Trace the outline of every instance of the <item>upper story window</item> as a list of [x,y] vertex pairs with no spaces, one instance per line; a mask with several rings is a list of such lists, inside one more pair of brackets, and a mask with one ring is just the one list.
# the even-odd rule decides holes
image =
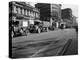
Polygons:
[[31,11],[31,16],[33,16],[33,11]]
[[24,9],[24,15],[26,15],[26,9]]
[[33,13],[34,15],[35,18],[35,12]]
[[30,16],[29,15],[29,10],[26,10],[26,15]]
[[21,14],[21,10],[18,6],[18,14]]
[[34,17],[34,13],[33,11],[33,15]]
[[34,17],[34,12],[32,12],[32,16]]
[[30,17],[31,12],[30,14],[30,11],[28,11]]
[[24,16],[24,9],[22,9],[22,13]]
[[29,15],[29,11],[27,9],[26,11],[26,15]]
[[36,13],[36,17],[38,17],[38,13]]
[[16,8],[17,10],[16,6],[13,6],[13,12],[16,13],[17,13]]
[[20,11],[22,15],[22,8],[20,8]]
[[16,7],[16,13],[18,13],[18,7]]

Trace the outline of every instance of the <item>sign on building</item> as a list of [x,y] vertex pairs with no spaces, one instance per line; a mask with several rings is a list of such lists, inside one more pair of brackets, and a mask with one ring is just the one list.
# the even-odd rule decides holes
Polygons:
[[34,24],[34,20],[29,20],[29,24]]
[[27,27],[28,25],[28,21],[23,21],[23,27]]

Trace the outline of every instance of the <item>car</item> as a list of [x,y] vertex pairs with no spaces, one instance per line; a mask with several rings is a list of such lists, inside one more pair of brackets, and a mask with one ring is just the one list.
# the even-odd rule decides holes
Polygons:
[[14,37],[22,35],[21,34],[20,29],[16,28],[17,29],[13,29],[11,32],[11,36]]
[[38,25],[34,25],[33,24],[29,25],[29,29],[28,27],[30,33],[40,33],[41,31],[41,27]]

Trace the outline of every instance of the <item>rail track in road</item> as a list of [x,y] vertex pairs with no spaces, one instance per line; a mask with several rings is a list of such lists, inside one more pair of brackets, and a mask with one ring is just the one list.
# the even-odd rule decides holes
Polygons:
[[16,46],[13,46],[12,51],[13,51],[12,54],[14,58],[19,57],[19,58],[24,57],[37,57],[50,56],[56,56],[63,53],[60,53],[64,51],[62,51],[65,45],[69,42],[71,42],[71,40],[64,40],[66,39],[60,40],[56,40],[50,39],[52,40],[48,40],[44,41],[45,40],[41,41],[37,41],[31,42],[32,41],[28,42],[25,42],[25,44],[23,43],[22,47],[21,44],[15,47]]
[[32,35],[27,37],[23,36],[25,37],[21,37],[15,38],[15,41],[13,38],[12,45],[12,57],[15,58],[20,58],[35,57],[39,57],[54,56],[63,55],[67,47],[68,46],[70,46],[68,45],[72,42],[71,41],[76,39],[76,33],[74,29],[64,29],[66,30],[61,30],[57,31],[44,33],[40,34]]

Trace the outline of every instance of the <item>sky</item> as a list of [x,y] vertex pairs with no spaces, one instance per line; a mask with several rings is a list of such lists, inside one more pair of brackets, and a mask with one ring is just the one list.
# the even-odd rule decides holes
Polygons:
[[[78,17],[78,6],[77,5],[67,4],[62,4],[62,5],[61,9],[70,8],[72,9],[72,14],[77,17]],[[35,7],[35,4],[37,3],[30,2],[31,5]]]
[[62,9],[69,8],[73,9],[72,10],[72,14],[77,17],[78,17],[78,6],[77,5],[67,4],[62,4]]

